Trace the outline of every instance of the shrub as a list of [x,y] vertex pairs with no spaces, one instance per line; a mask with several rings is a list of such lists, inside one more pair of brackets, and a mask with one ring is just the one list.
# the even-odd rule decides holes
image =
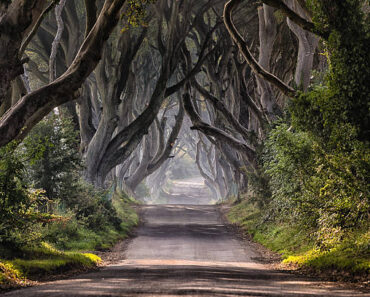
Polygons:
[[264,164],[264,173],[270,177],[269,186],[272,193],[269,209],[285,220],[289,219],[298,224],[302,224],[306,227],[316,229],[317,243],[323,248],[331,248],[340,242],[345,236],[346,232],[363,226],[367,220],[370,207],[368,198],[370,194],[367,182],[369,178],[370,166],[370,151],[364,143],[352,139],[349,150],[349,145],[345,148],[340,147],[329,152],[323,148],[322,144],[310,133],[288,129],[288,124],[281,124],[272,129],[266,141],[263,158]]
[[28,157],[27,169],[29,182],[35,187],[44,189],[46,196],[51,199],[58,199],[62,201],[67,201],[71,195],[77,191],[77,185],[79,181],[82,164],[81,158],[78,150],[79,144],[78,135],[74,128],[72,121],[67,118],[59,118],[55,116],[49,116],[34,127],[23,143],[21,148],[25,151]]
[[47,200],[42,190],[37,190],[30,188],[25,180],[25,167],[22,161],[22,155],[16,151],[16,143],[13,143],[0,149],[0,153],[1,157],[0,162],[0,253],[4,255],[9,248],[16,250],[25,244],[29,244],[38,241],[41,235],[34,226],[38,223],[45,223],[59,218],[57,217],[40,211],[41,207]]

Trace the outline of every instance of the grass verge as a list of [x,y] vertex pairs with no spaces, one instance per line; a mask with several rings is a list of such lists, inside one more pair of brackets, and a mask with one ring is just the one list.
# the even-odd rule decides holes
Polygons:
[[45,233],[54,235],[45,237],[46,240],[40,244],[30,247],[23,247],[14,254],[14,256],[6,259],[0,259],[0,290],[8,290],[14,288],[32,285],[32,281],[41,279],[47,276],[58,275],[73,271],[84,271],[97,267],[101,261],[99,257],[92,253],[85,251],[103,250],[111,247],[120,240],[128,237],[133,227],[137,225],[139,218],[133,206],[136,203],[122,193],[115,193],[112,197],[112,203],[120,222],[119,227],[110,225],[96,231],[88,228],[82,223],[75,220],[67,222],[58,222],[46,227]]
[[98,230],[89,228],[83,224],[83,222],[72,221],[67,224],[61,223],[56,223],[48,227],[50,236],[48,236],[50,242],[59,249],[69,251],[78,251],[107,250],[120,240],[127,238],[130,234],[132,228],[138,224],[139,219],[137,214],[133,207],[135,202],[125,196],[121,193],[115,193],[112,197],[112,203],[117,215],[121,222],[118,226],[107,224],[103,226],[100,225]]
[[26,248],[23,250],[24,254],[22,258],[0,261],[0,289],[4,290],[17,287],[26,286],[32,284],[31,280],[35,280],[47,275],[58,274],[75,269],[84,270],[95,267],[102,261],[99,257],[91,253],[71,252],[66,252],[55,249],[50,244],[43,242],[39,247]]
[[354,276],[366,276],[370,271],[370,232],[367,230],[357,230],[356,232],[348,233],[345,239],[334,247],[327,250],[322,250],[316,246],[312,237],[312,230],[307,230],[293,223],[270,221],[263,222],[263,213],[249,201],[244,201],[232,207],[226,216],[230,222],[239,226],[255,240],[271,250],[281,254],[283,264],[292,265],[298,268],[304,269],[308,269],[315,272],[333,272],[333,278],[338,278],[335,276],[346,276],[345,279],[353,279]]

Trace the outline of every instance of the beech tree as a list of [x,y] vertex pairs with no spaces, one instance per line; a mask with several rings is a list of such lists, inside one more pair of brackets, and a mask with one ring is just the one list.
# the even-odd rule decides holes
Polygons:
[[176,2],[169,4],[165,1],[159,1],[156,5],[157,17],[153,22],[157,25],[156,48],[160,56],[159,65],[160,65],[159,76],[155,77],[157,79],[154,86],[147,105],[136,118],[125,127],[119,130],[109,143],[106,148],[103,159],[97,165],[96,176],[89,179],[102,186],[108,173],[118,165],[122,163],[131,155],[148,131],[155,119],[165,99],[181,89],[181,87],[199,71],[203,62],[209,51],[208,48],[209,35],[202,41],[202,48],[199,54],[198,60],[192,63],[186,70],[180,80],[169,86],[168,84],[176,73],[180,73],[180,67],[182,62],[181,55],[176,54],[184,48],[186,39],[189,33],[196,23],[211,6],[210,2],[200,3],[195,6],[192,1],[182,3]]
[[[15,139],[21,140],[34,125],[57,106],[77,98],[79,89],[84,81],[95,68],[101,57],[101,50],[113,29],[118,23],[125,0],[106,0],[103,5],[100,12],[96,15],[95,1],[85,1],[88,23],[87,34],[81,46],[72,63],[61,76],[47,85],[31,92],[23,97],[15,104],[9,108],[0,120],[0,147]],[[19,52],[22,47],[22,42],[28,42],[27,34],[34,32],[40,24],[39,20],[48,11],[45,1],[31,1],[15,0],[10,3],[6,2],[1,4],[0,37],[1,56],[0,63],[1,67],[0,90],[0,104],[4,103],[10,91],[12,81],[19,75],[23,73],[23,65],[28,59],[22,59],[22,53]]]
[[[282,116],[287,104],[301,108],[298,103],[309,90],[312,70],[325,63],[325,57],[318,54],[318,47],[323,48],[335,31],[343,32],[347,31],[335,23],[327,3],[307,5],[306,1],[287,0],[245,1],[240,0],[220,1],[157,1],[151,5],[147,15],[141,16],[146,26],[127,28],[124,22],[118,22],[128,9],[124,1],[67,1],[35,2],[13,1],[1,4],[0,44],[3,48],[2,56],[4,71],[0,81],[0,146],[5,145],[14,139],[21,140],[35,124],[56,107],[61,116],[68,115],[72,117],[81,138],[81,152],[86,164],[84,178],[98,187],[104,187],[107,181],[117,180],[120,186],[134,193],[136,186],[162,165],[171,166],[168,159],[182,142],[176,138],[187,137],[194,143],[189,151],[210,188],[220,198],[232,192],[230,184],[236,184],[240,190],[248,186],[248,175],[260,172],[258,153],[274,123]],[[184,121],[192,131],[181,134],[181,126]],[[336,3],[336,10],[344,11],[343,7]],[[182,103],[177,103],[175,96],[180,96]],[[182,105],[189,119],[182,115]],[[335,45],[329,52],[337,53]]]

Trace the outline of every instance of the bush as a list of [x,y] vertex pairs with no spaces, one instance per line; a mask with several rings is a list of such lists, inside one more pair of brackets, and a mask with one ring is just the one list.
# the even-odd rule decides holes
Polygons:
[[316,229],[316,238],[318,245],[324,248],[331,248],[340,242],[345,236],[346,232],[363,227],[367,220],[370,207],[368,198],[370,194],[367,182],[369,178],[370,166],[370,152],[364,143],[352,139],[349,145],[345,148],[340,147],[329,152],[325,149],[317,139],[308,132],[296,131],[289,129],[287,124],[280,124],[271,130],[265,144],[263,159],[264,173],[268,175],[270,179],[269,184],[272,194],[268,209],[274,212],[276,216],[293,221],[297,224],[303,224],[304,228]]
[[64,250],[86,250],[105,249],[110,247],[118,240],[127,236],[132,227],[136,225],[138,221],[137,215],[131,207],[133,201],[124,200],[118,193],[114,193],[111,201],[106,200],[107,194],[103,191],[96,191],[89,185],[84,185],[85,193],[80,192],[73,210],[60,210],[63,216],[67,220],[51,223],[43,229],[44,240],[53,244],[57,247]]
[[49,116],[34,127],[23,143],[21,147],[26,153],[28,157],[27,170],[29,183],[34,187],[44,189],[45,194],[48,198],[53,200],[58,199],[62,201],[68,201],[72,195],[78,191],[78,184],[82,167],[82,161],[78,150],[79,146],[78,132],[75,131],[72,121],[67,118],[59,118],[55,116]]
[[[28,245],[37,246],[42,240],[46,240],[64,249],[91,249],[109,247],[126,233],[128,229],[126,225],[133,226],[128,223],[123,224],[124,217],[119,217],[107,191],[97,190],[92,186],[80,180],[81,161],[79,156],[77,139],[71,121],[63,120],[51,116],[38,124],[22,144],[13,143],[0,150],[1,159],[0,164],[0,256],[10,258],[24,253],[24,247]],[[43,187],[47,190],[33,190],[35,186]]]
[[287,124],[280,124],[271,131],[265,144],[265,148],[263,154],[263,163],[264,172],[270,179],[270,187],[272,195],[272,205],[270,207],[283,216],[288,215],[293,219],[306,219],[311,221],[315,221],[315,216],[312,216],[312,209],[317,208],[316,193],[317,189],[313,188],[310,179],[314,172],[314,161],[313,142],[305,132],[292,132]]
[[49,222],[59,218],[59,217],[44,213],[40,210],[43,204],[48,201],[44,195],[42,190],[31,189],[25,180],[25,167],[22,160],[23,155],[16,151],[16,143],[12,143],[7,146],[0,149],[0,153],[1,157],[0,162],[0,255],[6,256],[7,251],[11,250],[15,251],[25,244],[30,244],[35,242],[40,239],[41,234],[37,230],[36,225]]
[[[133,202],[122,198],[118,194],[96,189],[80,179],[82,164],[78,150],[78,139],[70,121],[50,116],[37,125],[23,143],[19,144],[14,142],[0,150],[0,258],[7,261],[0,261],[0,288],[8,288],[27,284],[26,278],[45,275],[52,273],[59,273],[72,269],[90,268],[96,266],[100,260],[95,255],[75,252],[81,250],[110,249],[118,240],[127,236],[130,230],[138,221],[136,213],[130,206]],[[63,250],[56,250],[51,245]]]

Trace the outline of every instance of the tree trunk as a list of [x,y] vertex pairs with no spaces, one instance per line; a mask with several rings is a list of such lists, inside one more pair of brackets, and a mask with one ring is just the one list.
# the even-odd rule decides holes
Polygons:
[[[76,93],[84,81],[96,66],[101,57],[101,49],[120,18],[120,11],[126,0],[106,0],[94,27],[88,36],[84,41],[74,61],[65,73],[56,80],[49,84],[26,95],[3,116],[0,120],[0,146],[4,146],[12,140],[16,138],[20,139],[24,138],[31,128],[36,124],[54,108],[60,105],[76,98]],[[5,90],[7,91],[11,81],[14,77],[23,72],[23,66],[20,72],[17,67],[13,68],[0,78],[0,101]],[[4,45],[3,38],[0,38],[0,52]],[[0,61],[3,60],[4,55],[1,56]],[[0,65],[0,73],[2,69],[3,65]],[[28,3],[32,1],[24,1]]]
[[[275,9],[264,4],[263,7],[258,8],[259,24],[259,40],[260,44],[259,49],[259,56],[258,63],[267,71],[271,71],[270,61],[272,54],[273,47],[277,32],[277,26],[274,14]],[[262,108],[271,121],[275,118],[277,106],[271,85],[264,79],[256,75],[257,85],[257,92],[259,95]]]
[[[309,85],[310,81],[311,72],[313,64],[313,60],[316,48],[317,48],[319,39],[313,33],[306,31],[299,26],[288,18],[287,21],[288,26],[298,39],[299,44],[298,47],[298,54],[295,73],[294,79],[297,86],[306,91]],[[289,0],[288,5],[295,11],[299,14],[307,18],[309,17],[302,8],[296,1]]]

